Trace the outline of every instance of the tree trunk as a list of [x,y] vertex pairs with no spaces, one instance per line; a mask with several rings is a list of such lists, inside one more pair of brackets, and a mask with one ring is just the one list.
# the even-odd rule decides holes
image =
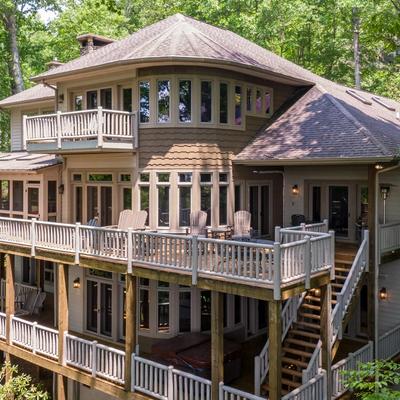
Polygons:
[[10,55],[9,59],[8,64],[9,71],[12,79],[11,89],[13,94],[19,93],[24,90],[24,83],[22,75],[21,65],[17,37],[17,32],[18,30],[16,17],[15,13],[10,10],[9,14],[3,16],[5,27],[8,34],[8,42]]

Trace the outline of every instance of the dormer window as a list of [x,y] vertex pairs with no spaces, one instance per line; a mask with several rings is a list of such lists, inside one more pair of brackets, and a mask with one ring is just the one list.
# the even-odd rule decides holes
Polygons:
[[170,122],[170,80],[159,80],[157,82],[158,104],[158,123],[166,123]]

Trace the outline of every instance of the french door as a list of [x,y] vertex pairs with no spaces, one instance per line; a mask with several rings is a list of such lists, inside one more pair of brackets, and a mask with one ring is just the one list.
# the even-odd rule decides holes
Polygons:
[[99,222],[101,226],[107,226],[112,225],[112,186],[107,186],[91,185],[87,187],[87,217],[88,221],[96,217],[99,218]]
[[349,235],[349,188],[348,186],[329,186],[329,225],[331,229],[335,230],[336,235],[342,237],[348,237]]
[[249,211],[251,214],[251,226],[253,230],[257,236],[266,236],[270,235],[270,185],[266,184],[259,184],[255,185],[249,185]]
[[99,280],[87,279],[87,330],[103,335],[108,336],[112,336],[112,284],[110,283],[103,282]]

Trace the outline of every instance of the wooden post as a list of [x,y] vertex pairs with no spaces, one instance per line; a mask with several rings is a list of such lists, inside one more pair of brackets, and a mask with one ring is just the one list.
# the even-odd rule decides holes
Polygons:
[[327,375],[327,398],[330,399],[332,391],[331,378],[331,363],[332,359],[331,348],[332,343],[331,314],[332,307],[331,298],[332,300],[331,284],[329,283],[321,287],[321,293],[320,298],[321,302],[320,323],[320,335],[322,343],[321,354],[322,368],[326,371]]
[[269,369],[269,380],[268,384],[269,388],[269,400],[277,400],[281,399],[281,393],[282,385],[281,381],[282,359],[282,331],[281,308],[281,301],[271,301],[268,303],[269,307],[269,313],[268,317],[269,321],[269,346],[268,351],[270,368]]
[[374,341],[376,333],[376,322],[375,320],[376,312],[375,308],[377,304],[376,289],[375,256],[375,242],[377,239],[375,234],[376,226],[375,216],[377,204],[376,203],[376,195],[377,171],[374,165],[370,165],[368,168],[368,219],[369,241],[369,268],[367,278],[368,276],[368,299],[367,303],[368,307],[368,339]]
[[[65,332],[68,332],[69,326],[68,290],[68,265],[62,264],[58,264],[57,274],[57,295],[58,299],[57,306],[59,339],[58,342],[58,361],[62,366],[64,363],[64,340]],[[67,391],[67,379],[60,374],[57,374],[57,400],[67,400],[68,396]]]
[[137,292],[136,277],[130,274],[126,274],[126,292],[125,303],[126,321],[125,344],[125,387],[126,391],[131,391],[132,367],[132,353],[134,353],[137,342],[137,320],[136,316],[137,312],[136,308],[137,300]]
[[15,272],[14,263],[15,259],[13,255],[6,254],[5,258],[6,278],[6,342],[9,346],[11,343],[11,316],[15,314]]
[[219,391],[219,383],[224,380],[224,361],[223,338],[223,296],[221,292],[212,291],[211,294],[211,363],[212,399],[218,399]]

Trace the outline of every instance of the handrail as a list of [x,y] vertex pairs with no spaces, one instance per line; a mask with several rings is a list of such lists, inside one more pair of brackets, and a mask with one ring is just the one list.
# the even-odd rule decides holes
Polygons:
[[0,242],[19,244],[30,247],[32,257],[36,256],[36,249],[44,249],[74,255],[74,263],[79,264],[81,255],[110,259],[127,262],[127,272],[133,262],[156,267],[174,269],[183,273],[192,275],[192,283],[196,284],[198,276],[207,277],[217,276],[245,283],[258,283],[273,289],[275,300],[280,299],[282,285],[305,279],[307,288],[312,274],[332,268],[333,250],[332,235],[324,233],[312,238],[306,238],[293,242],[268,244],[200,238],[196,236],[172,235],[173,234],[94,227],[77,224],[67,224],[0,217]]
[[385,253],[399,249],[400,249],[400,221],[393,222],[379,225],[379,253],[381,257]]
[[317,375],[308,381],[284,396],[283,396],[281,400],[318,400],[328,400],[327,395],[327,380],[326,371],[320,370]]
[[251,394],[246,392],[226,385],[225,386],[223,382],[220,382],[219,387],[219,400],[265,400],[265,398],[258,396],[260,395],[255,394]]
[[311,357],[307,367],[306,369],[302,371],[302,383],[304,384],[314,377],[316,375],[317,375],[321,367],[321,354],[322,342],[323,341],[319,340],[315,349]]
[[395,356],[400,353],[400,325],[397,325],[384,334],[379,338],[378,345],[378,352],[379,358],[384,359],[389,359]]

